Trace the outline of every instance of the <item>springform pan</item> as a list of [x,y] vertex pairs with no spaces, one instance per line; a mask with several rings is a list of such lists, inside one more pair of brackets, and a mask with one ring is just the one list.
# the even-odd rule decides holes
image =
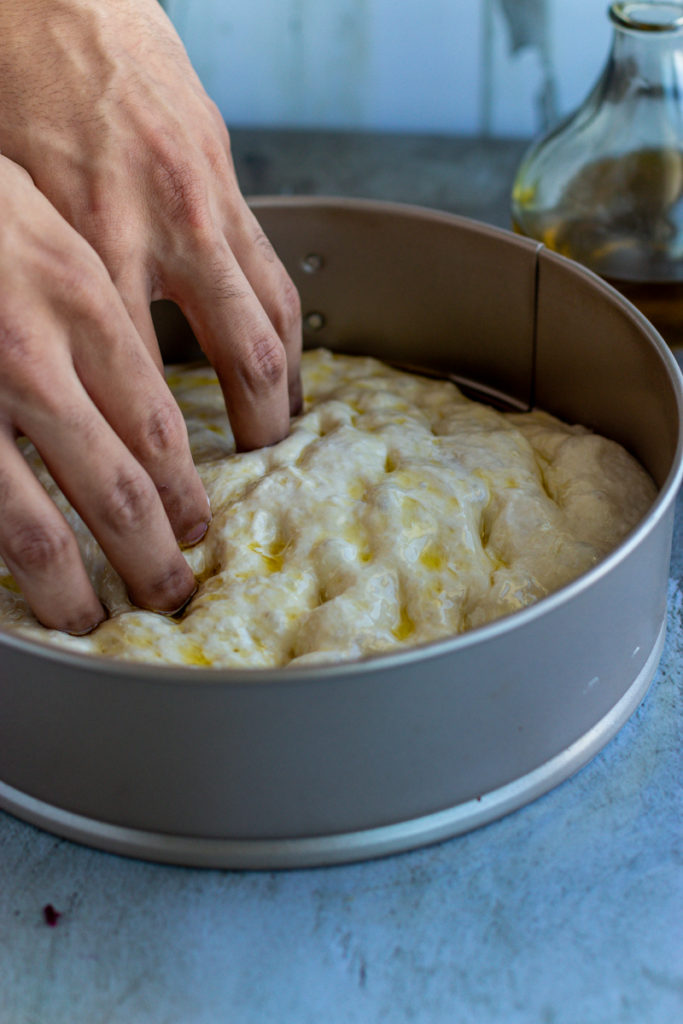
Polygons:
[[[639,705],[654,675],[663,641],[675,497],[683,472],[683,394],[678,366],[658,334],[639,312],[596,276],[528,239],[449,214],[394,204],[340,199],[280,198],[254,201],[254,210],[301,292],[306,345],[361,353],[447,375],[491,401],[522,409],[537,405],[566,420],[582,423],[620,442],[646,466],[659,492],[646,517],[612,554],[586,574],[536,605],[464,635],[360,662],[292,670],[181,669],[102,660],[59,650],[6,633],[0,634],[0,806],[12,814],[69,838],[122,854],[192,866],[274,868],[337,863],[377,856],[450,837],[514,810],[567,778],[601,749]],[[167,361],[196,358],[196,344],[174,306],[158,305],[155,318]]]

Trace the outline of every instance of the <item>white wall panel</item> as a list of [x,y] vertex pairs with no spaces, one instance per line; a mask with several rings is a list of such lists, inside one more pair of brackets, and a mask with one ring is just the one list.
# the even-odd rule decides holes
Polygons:
[[537,132],[550,119],[567,112],[585,95],[605,59],[610,33],[603,0],[247,0],[166,0],[165,4],[209,93],[215,98],[229,124],[373,129],[470,134],[483,131],[501,135],[528,135]]

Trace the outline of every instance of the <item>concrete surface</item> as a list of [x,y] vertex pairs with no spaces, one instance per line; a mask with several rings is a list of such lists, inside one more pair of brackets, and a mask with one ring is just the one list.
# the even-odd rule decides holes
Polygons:
[[[474,833],[423,850],[364,864],[278,874],[182,869],[122,859],[56,838],[0,813],[0,1024],[409,1024],[672,1024],[683,1019],[683,885],[681,873],[681,691],[683,684],[683,499],[679,498],[669,592],[668,638],[657,675],[644,702],[614,740],[581,772],[535,803]],[[505,194],[521,148],[517,143],[497,149],[454,140],[289,137],[235,132],[236,158],[245,191],[331,191],[425,202],[503,223]],[[58,913],[49,925],[43,909],[49,905]]]

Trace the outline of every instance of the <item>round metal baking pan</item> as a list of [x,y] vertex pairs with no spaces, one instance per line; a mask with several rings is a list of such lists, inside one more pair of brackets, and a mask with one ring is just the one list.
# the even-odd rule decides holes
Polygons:
[[[654,329],[634,308],[597,277],[529,240],[451,215],[392,204],[325,199],[279,199],[254,202],[254,209],[301,291],[307,344],[371,355],[453,377],[491,400],[524,409],[535,404],[569,421],[581,422],[624,444],[647,467],[658,487],[658,497],[644,519],[608,558],[576,581],[530,608],[465,635],[353,663],[295,670],[230,670],[162,668],[79,656],[5,633],[0,634],[0,807],[56,833],[123,854],[188,865],[271,868],[342,862],[403,850],[477,827],[537,797],[581,767],[615,734],[641,700],[655,672],[663,640],[675,494],[683,476],[683,392],[676,362]],[[173,307],[156,308],[157,328],[168,360],[196,357],[195,343]]]

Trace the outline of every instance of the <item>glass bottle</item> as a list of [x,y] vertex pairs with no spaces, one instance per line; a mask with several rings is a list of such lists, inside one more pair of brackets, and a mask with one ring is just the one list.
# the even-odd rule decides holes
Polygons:
[[542,241],[548,247],[581,262],[611,282],[649,318],[672,347],[683,346],[683,2],[613,2],[608,10],[613,26],[612,48],[602,75],[580,108],[550,133],[531,146],[518,169],[512,192],[513,227],[519,232]]

